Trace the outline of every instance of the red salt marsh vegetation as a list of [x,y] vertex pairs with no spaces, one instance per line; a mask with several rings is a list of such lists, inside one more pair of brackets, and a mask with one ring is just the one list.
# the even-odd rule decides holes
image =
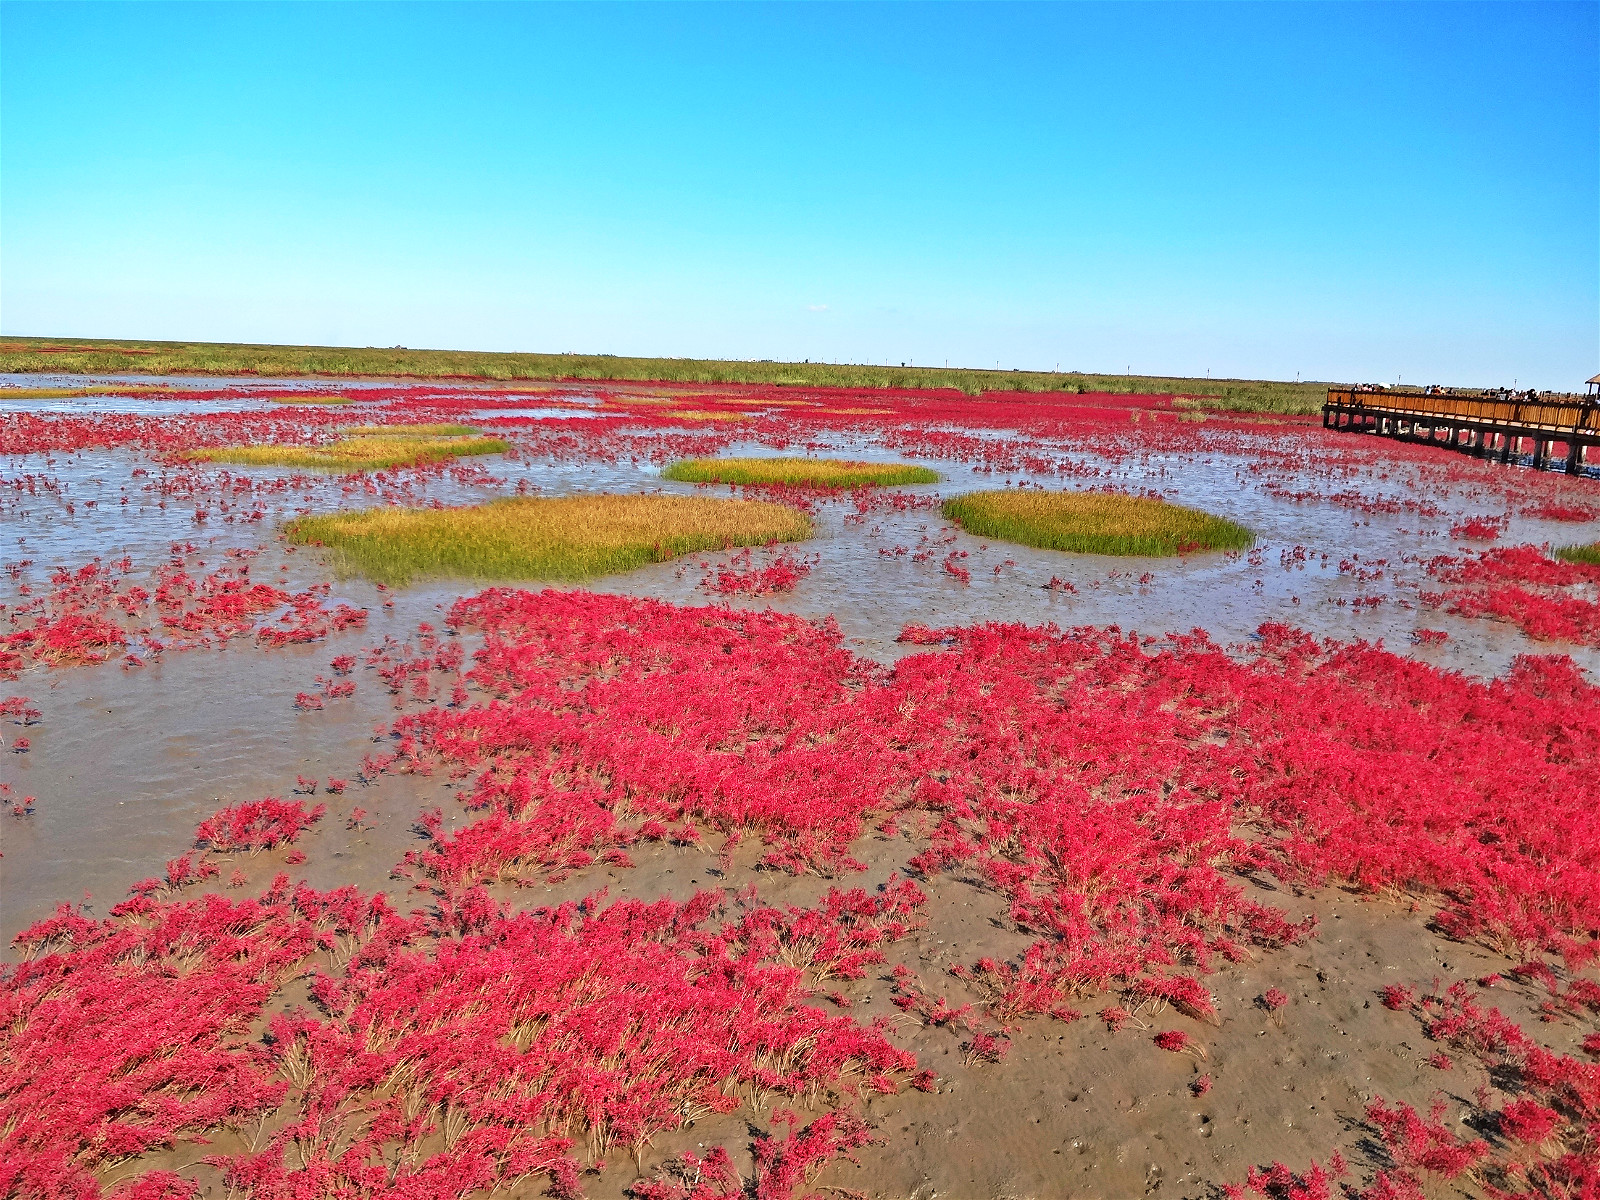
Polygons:
[[[34,858],[86,861],[78,888],[116,894],[22,922],[0,980],[0,1183],[8,1196],[632,1196],[646,1200],[864,1195],[1584,1196],[1600,1187],[1600,828],[1586,798],[1600,768],[1593,569],[1548,549],[1594,537],[1600,485],[1324,432],[1314,423],[1181,412],[1167,398],[990,396],[755,387],[571,388],[566,399],[436,385],[350,390],[374,425],[468,423],[509,443],[503,462],[386,467],[334,476],[183,461],[196,446],[331,442],[348,415],[270,403],[271,384],[193,389],[193,413],[12,413],[0,418],[0,505],[24,538],[5,572],[6,722],[4,868],[24,882]],[[577,590],[334,587],[317,552],[277,540],[286,521],[358,507],[455,507],[519,495],[698,489],[660,480],[665,463],[754,452],[936,464],[942,482],[901,488],[713,487],[802,511],[818,533],[806,546],[703,551]],[[70,749],[107,727],[96,697],[149,698],[181,665],[222,690],[193,702],[291,724],[293,754],[265,741],[254,791],[206,783],[122,810],[156,827],[129,867],[94,857]],[[988,543],[939,521],[949,495],[1038,486],[1177,498],[1255,531],[1249,551],[1144,562]]]

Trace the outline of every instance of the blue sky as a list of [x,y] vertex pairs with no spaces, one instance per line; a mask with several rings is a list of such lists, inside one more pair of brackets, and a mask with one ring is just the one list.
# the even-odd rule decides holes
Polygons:
[[0,332],[25,334],[921,363],[1261,377],[1573,386],[1600,368],[1600,5],[1589,4],[649,5],[34,4],[0,5]]

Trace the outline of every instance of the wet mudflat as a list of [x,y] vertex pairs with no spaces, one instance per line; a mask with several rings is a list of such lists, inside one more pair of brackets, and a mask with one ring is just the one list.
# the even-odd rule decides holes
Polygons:
[[[1343,643],[1380,641],[1402,658],[1483,680],[1505,679],[1518,655],[1561,654],[1594,677],[1596,641],[1535,639],[1516,620],[1452,611],[1451,580],[1500,547],[1591,542],[1600,532],[1600,486],[1280,424],[1184,420],[1172,412],[1056,414],[1059,429],[1019,431],[1003,410],[916,425],[903,411],[847,413],[862,402],[822,398],[823,423],[736,395],[728,420],[673,419],[673,408],[716,413],[719,399],[569,389],[555,408],[430,388],[424,397],[386,394],[339,420],[470,414],[517,449],[486,461],[345,477],[183,463],[141,438],[102,448],[46,447],[4,456],[5,603],[20,611],[92,561],[128,561],[117,586],[155,592],[158,567],[179,560],[192,579],[247,560],[250,579],[365,613],[364,624],[277,645],[257,632],[155,651],[132,630],[156,618],[128,613],[126,651],[99,665],[26,664],[8,686],[40,713],[30,725],[5,725],[0,781],[35,805],[0,824],[0,922],[8,938],[64,902],[99,920],[140,880],[165,877],[212,811],[272,795],[330,807],[291,847],[228,856],[217,878],[162,890],[163,904],[205,894],[254,896],[281,870],[317,890],[389,891],[398,909],[457,909],[473,886],[514,911],[607,893],[646,902],[753,884],[765,904],[818,906],[830,887],[873,889],[912,874],[925,894],[914,927],[880,945],[883,963],[815,987],[830,1014],[890,1018],[885,1035],[935,1079],[833,1082],[794,1101],[796,1130],[835,1110],[860,1114],[872,1141],[815,1140],[816,1154],[790,1180],[887,1196],[1200,1195],[1278,1160],[1301,1172],[1339,1150],[1363,1188],[1378,1170],[1416,1173],[1431,1189],[1479,1194],[1488,1175],[1428,1170],[1382,1139],[1367,1109],[1375,1098],[1424,1112],[1442,1094],[1460,1136],[1487,1133],[1485,1154],[1522,1162],[1494,1114],[1535,1093],[1520,1083],[1493,1097],[1474,1090],[1506,1079],[1503,1063],[1431,1065],[1423,1011],[1381,1002],[1383,988],[1497,978],[1481,992],[1552,1052],[1581,1062],[1595,1013],[1576,998],[1545,1022],[1538,1009],[1593,973],[1570,953],[1556,983],[1512,970],[1555,947],[1558,931],[1520,944],[1440,927],[1438,884],[1408,888],[1229,866],[1239,896],[1317,925],[1315,936],[1149,961],[1156,976],[1194,975],[1212,994],[1214,1012],[1198,1020],[1137,991],[1137,973],[1064,988],[1051,1011],[1033,1012],[972,963],[1020,969],[1049,926],[1018,908],[1017,882],[996,864],[1010,855],[1034,873],[1033,850],[1005,849],[914,865],[942,836],[924,801],[882,826],[893,804],[849,836],[854,865],[804,849],[775,864],[755,849],[786,841],[760,818],[698,816],[693,838],[664,828],[608,862],[591,834],[511,869],[419,867],[415,858],[496,809],[491,790],[462,805],[520,759],[434,760],[404,751],[407,716],[457,713],[491,701],[482,679],[446,706],[485,634],[448,612],[479,589],[472,581],[435,581],[393,593],[348,577],[317,551],[284,547],[275,530],[290,515],[383,503],[463,505],[502,495],[697,490],[659,478],[663,462],[692,453],[818,455],[931,464],[944,475],[937,485],[788,497],[812,511],[818,536],[793,549],[804,569],[789,592],[751,596],[718,580],[760,570],[779,549],[695,555],[587,584],[592,593],[831,621],[866,672],[966,644],[952,630],[986,623],[1119,628],[1152,641],[1201,629],[1232,661],[1249,662],[1270,622]],[[971,489],[1037,485],[1151,492],[1242,523],[1259,535],[1252,551],[1145,560],[1062,554],[974,539],[940,518],[939,499]],[[740,1107],[656,1131],[637,1155],[578,1143],[584,1192],[613,1196],[684,1155],[722,1143],[745,1180],[782,1173],[759,1155],[786,1103],[734,1088]],[[206,420],[288,420],[269,399],[61,401],[38,418],[178,420],[184,437],[207,437]],[[96,1173],[103,1183],[165,1168],[221,1196],[224,1170],[199,1162],[209,1150],[179,1135]],[[460,667],[401,670],[428,638],[461,646]],[[932,1020],[894,966],[970,1017]],[[1563,614],[1597,600],[1593,582],[1560,583]],[[265,1012],[316,1004],[302,984],[287,983]],[[1590,1151],[1552,1132],[1539,1161]],[[1580,874],[1593,868],[1593,847],[1580,839],[1565,851]],[[1176,1025],[1194,1043],[1169,1053],[1151,1037]],[[438,1132],[420,1137],[415,1161],[452,1149]],[[1564,1092],[1553,1111],[1572,1121],[1587,1101]],[[550,1178],[535,1170],[512,1193],[541,1195]],[[1233,831],[1244,840],[1256,810],[1240,808]],[[260,1149],[216,1135],[228,1154]],[[1018,785],[994,776],[979,791]]]

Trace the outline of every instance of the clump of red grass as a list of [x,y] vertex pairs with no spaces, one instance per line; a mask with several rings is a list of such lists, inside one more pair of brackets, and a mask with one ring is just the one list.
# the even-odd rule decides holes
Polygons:
[[1600,600],[1593,598],[1595,588],[1600,585],[1600,563],[1591,563],[1581,558],[1552,558],[1536,547],[1523,545],[1490,550],[1462,558],[1441,555],[1427,563],[1427,571],[1447,586],[1445,592],[1421,594],[1424,603],[1466,617],[1485,617],[1513,624],[1535,641],[1564,641],[1579,645],[1600,646]]
[[[589,901],[515,914],[474,888],[444,902],[434,920],[400,920],[380,897],[292,890],[281,875],[261,901],[231,902],[219,896],[163,903],[142,892],[97,923],[67,909],[19,936],[32,959],[0,973],[9,1045],[0,1100],[0,1186],[12,1192],[98,1194],[92,1172],[176,1139],[283,1110],[289,1121],[254,1150],[210,1157],[236,1194],[263,1197],[364,1189],[380,1178],[419,1194],[461,1196],[491,1184],[545,1174],[567,1194],[577,1179],[576,1144],[599,1156],[615,1145],[639,1153],[659,1132],[766,1097],[815,1104],[867,1091],[895,1092],[916,1063],[875,1028],[806,1005],[812,980],[860,973],[924,899],[913,885],[830,895],[819,910],[778,909],[703,892],[685,904]],[[782,1200],[819,1164],[864,1142],[867,1127],[844,1111],[756,1149],[759,1194]],[[264,1045],[247,1036],[273,991],[308,965],[320,1014],[274,1014]],[[441,1132],[444,1150],[421,1152]]]
[[303,801],[295,800],[286,802],[276,797],[267,797],[258,801],[244,802],[221,809],[201,823],[196,832],[196,843],[218,852],[258,851],[294,842],[305,828],[319,820],[326,813],[326,806],[320,804],[308,810]]
[[[1321,646],[1283,627],[1266,627],[1257,657],[1242,664],[1198,636],[1170,639],[1159,652],[1115,633],[990,627],[929,634],[953,650],[903,659],[889,676],[843,652],[837,633],[771,614],[704,612],[611,597],[491,591],[458,606],[451,620],[489,635],[471,677],[491,703],[402,718],[401,755],[481,772],[470,801],[489,815],[417,856],[414,863],[447,887],[528,874],[561,876],[639,838],[755,834],[767,844],[767,865],[792,870],[853,870],[849,846],[866,822],[915,811],[931,833],[911,866],[929,877],[959,864],[982,872],[1013,899],[1013,918],[1042,936],[1005,989],[1016,1012],[1046,1012],[1070,996],[1152,975],[1181,980],[1252,943],[1293,943],[1309,930],[1243,898],[1217,866],[1230,863],[1314,882],[1334,873],[1375,891],[1424,891],[1443,900],[1442,926],[1509,945],[1578,949],[1600,917],[1596,868],[1573,847],[1600,844],[1600,825],[1580,816],[1575,828],[1565,797],[1582,786],[1593,755],[1552,760],[1536,779],[1509,766],[1545,750],[1550,722],[1594,730],[1593,690],[1564,659],[1523,659],[1508,679],[1482,685],[1367,647]],[[1571,864],[1553,890],[1515,885],[1504,855],[1557,855]],[[1231,832],[1236,813],[1271,837],[1250,843]],[[1361,808],[1350,807],[1345,771],[1361,765]],[[1464,842],[1459,831],[1496,828],[1494,840]],[[934,727],[913,714],[943,713]]]
[[67,907],[16,938],[27,959],[0,968],[0,1019],[7,1033],[0,1076],[0,1194],[99,1196],[96,1171],[209,1129],[238,1126],[279,1106],[291,1088],[249,1033],[268,999],[318,948],[320,939],[372,946],[407,929],[380,897],[368,901],[349,889],[331,894],[292,889],[282,876],[263,897],[233,903],[217,895],[165,903],[138,893],[97,922]]
[[11,607],[6,615],[16,631],[0,635],[0,678],[13,678],[30,666],[79,667],[101,664],[128,650],[125,666],[138,666],[146,660],[131,652],[135,648],[152,660],[165,652],[219,645],[235,638],[253,636],[259,645],[274,647],[310,642],[366,623],[366,611],[343,603],[326,604],[331,586],[321,583],[298,593],[251,580],[244,558],[196,576],[186,567],[196,548],[191,544],[174,544],[171,559],[155,570],[150,589],[135,582],[131,558],[108,564],[96,559],[75,570],[59,568],[50,575],[50,587]]
[[798,557],[788,548],[775,552],[768,546],[769,552],[762,563],[755,563],[751,549],[747,548],[705,575],[698,587],[722,595],[758,596],[791,593],[812,570],[812,562]]

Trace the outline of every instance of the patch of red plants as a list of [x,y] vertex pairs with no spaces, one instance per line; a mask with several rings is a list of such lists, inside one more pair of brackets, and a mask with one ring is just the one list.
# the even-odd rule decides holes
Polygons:
[[[0,634],[0,679],[13,678],[33,664],[67,667],[101,664],[136,646],[152,659],[165,652],[217,645],[237,637],[252,636],[262,646],[275,647],[317,640],[366,623],[367,611],[343,603],[325,604],[331,585],[320,583],[298,593],[250,580],[247,554],[232,554],[233,561],[197,578],[185,568],[197,551],[191,543],[174,543],[169,561],[156,569],[152,590],[133,582],[133,564],[128,557],[109,564],[96,559],[75,570],[58,569],[50,576],[50,589],[34,594],[25,586],[21,603],[0,607],[0,614],[14,631]],[[145,660],[130,652],[125,665],[139,665]],[[260,618],[283,609],[278,618],[260,623]]]
[[[969,972],[993,993],[992,1012],[1008,1017],[1063,1011],[1072,998],[1118,987],[1209,1019],[1214,1003],[1193,974],[1244,956],[1247,945],[1290,945],[1311,931],[1246,898],[1228,873],[1264,870],[1307,884],[1337,876],[1372,890],[1419,890],[1439,898],[1438,925],[1453,935],[1590,956],[1600,915],[1600,825],[1567,803],[1594,770],[1600,737],[1594,690],[1565,659],[1521,659],[1509,677],[1485,685],[1366,646],[1320,645],[1283,627],[1264,627],[1257,655],[1242,663],[1196,634],[1153,645],[1106,630],[1057,631],[998,626],[918,634],[953,649],[903,659],[891,673],[844,654],[837,631],[770,614],[720,613],[615,597],[492,590],[457,606],[450,620],[488,635],[470,677],[489,702],[402,717],[397,752],[383,767],[476,773],[468,802],[488,815],[412,856],[411,864],[448,892],[485,880],[558,878],[642,840],[762,839],[768,866],[789,870],[854,870],[849,846],[869,823],[923,831],[909,866],[929,879],[954,868],[976,872],[1009,898],[1012,920],[1039,939],[1018,961]],[[1569,731],[1556,748],[1547,739],[1553,726]],[[1544,762],[1536,778],[1515,764]]]
[[1464,518],[1452,525],[1449,533],[1452,538],[1467,540],[1492,541],[1497,539],[1508,523],[1508,519],[1503,516],[1476,516]]
[[[146,1151],[274,1112],[287,1121],[253,1151],[216,1160],[241,1196],[379,1192],[447,1196],[545,1175],[558,1196],[578,1189],[578,1148],[636,1147],[698,1113],[760,1095],[847,1104],[853,1091],[896,1089],[912,1067],[879,1030],[805,1004],[824,984],[870,971],[918,919],[921,892],[902,882],[878,894],[835,890],[814,909],[771,908],[750,896],[517,911],[489,898],[482,884],[555,882],[598,862],[624,869],[641,843],[668,842],[722,855],[758,839],[767,869],[848,875],[866,833],[905,839],[907,867],[928,888],[959,876],[1001,894],[1027,949],[955,969],[982,1001],[954,1007],[899,978],[896,1003],[926,1025],[969,1030],[968,1060],[999,1064],[1011,1042],[992,1027],[1039,1015],[1076,1020],[1075,1000],[1098,995],[1111,1028],[1170,1006],[1199,1025],[1157,1036],[1197,1057],[1220,1002],[1202,980],[1222,964],[1312,933],[1247,897],[1239,880],[1254,873],[1311,885],[1335,876],[1371,893],[1427,897],[1440,930],[1515,953],[1563,955],[1569,974],[1592,962],[1600,913],[1596,819],[1574,804],[1600,766],[1597,692],[1566,659],[1522,658],[1505,679],[1478,683],[1363,646],[1323,645],[1276,625],[1242,658],[1194,635],[1155,642],[1108,630],[906,628],[901,641],[926,648],[888,669],[852,657],[831,625],[606,597],[492,591],[456,607],[451,625],[486,635],[465,690],[402,720],[362,772],[444,770],[464,780],[477,821],[446,836],[436,814],[406,868],[433,890],[434,911],[406,921],[377,899],[275,885],[257,901],[175,898],[219,871],[207,854],[178,857],[103,923],[67,910],[23,935],[31,960],[1,971],[0,1185],[10,1191],[95,1195],[95,1174]],[[1241,454],[1267,494],[1377,516],[1441,517],[1440,504],[1356,486],[1393,471],[1507,498],[1506,509],[1537,520],[1592,520],[1595,510],[1547,479],[1498,471],[1433,449],[1326,435],[1302,420],[1180,419],[1167,397],[1031,396],[777,388],[673,389],[667,412],[644,411],[599,388],[600,417],[504,421],[525,453],[556,461],[655,461],[717,453],[734,431],[674,427],[673,407],[742,414],[738,436],[809,450],[848,430],[912,455],[997,472],[1093,481],[1153,454]],[[8,609],[0,672],[244,638],[288,646],[362,624],[363,611],[250,580],[246,561],[203,574],[186,547],[141,587],[124,562],[57,573],[49,591]],[[1518,1089],[1484,1129],[1542,1156],[1520,1173],[1430,1115],[1376,1101],[1367,1116],[1396,1164],[1366,1189],[1369,1198],[1417,1195],[1420,1176],[1474,1170],[1533,1196],[1600,1188],[1587,1155],[1596,1118],[1593,1065],[1550,1054],[1496,1012],[1398,987],[1383,1003],[1427,1015],[1429,1035]],[[1515,547],[1430,564],[1447,589],[1427,603],[1514,623],[1533,637],[1597,644],[1593,571]],[[349,414],[304,410],[175,417],[0,416],[0,452],[34,453],[132,446],[163,456],[188,446],[325,439]],[[168,458],[141,501],[232,522],[327,491],[416,504],[425,479],[497,484],[477,465],[371,472],[334,481],[194,467]],[[756,1142],[753,1181],[712,1154],[635,1191],[646,1200],[791,1195],[819,1164],[865,1144],[869,1130],[843,1106]],[[464,660],[459,644],[426,629],[418,648],[387,647],[367,661],[401,704],[432,705]],[[281,847],[322,811],[272,799],[222,810],[200,828],[210,851]],[[527,400],[423,385],[360,392],[391,420],[446,419]],[[1329,1172],[1272,1165],[1246,1181],[1260,1195],[1314,1199],[1328,1194]],[[966,583],[964,557],[943,533],[893,551]],[[850,494],[848,522],[938,501],[874,488]],[[745,562],[721,594],[765,594],[798,581]],[[1589,1005],[1588,980],[1570,979],[1541,1008],[1554,1021]],[[280,989],[309,971],[315,1010],[281,1012]],[[151,1171],[127,1195],[182,1196],[187,1182]],[[75,504],[44,474],[14,480],[16,494]],[[351,683],[320,678],[305,707],[346,695]],[[1489,540],[1504,519],[1476,518],[1450,532]],[[1358,583],[1383,578],[1385,564],[1351,561]],[[812,509],[835,493],[776,495]]]
[[[457,1196],[530,1176],[548,1175],[557,1194],[577,1195],[579,1142],[591,1158],[619,1145],[639,1152],[658,1133],[765,1096],[814,1104],[867,1091],[895,1092],[916,1065],[882,1030],[805,1004],[817,981],[857,976],[910,927],[923,897],[913,884],[831,893],[817,910],[780,909],[708,891],[685,903],[586,902],[513,913],[474,888],[443,901],[432,919],[401,920],[380,897],[292,889],[282,875],[261,899],[232,902],[216,895],[162,902],[143,889],[98,923],[66,908],[17,938],[30,959],[0,973],[0,1016],[8,1028],[0,1109],[0,1185],[7,1193],[99,1195],[94,1172],[152,1149],[279,1111],[288,1120],[255,1151],[211,1157],[235,1195],[278,1198],[403,1188],[408,1195]],[[864,1142],[867,1128],[844,1111],[756,1147],[758,1195],[785,1200],[819,1164]],[[276,989],[307,969],[319,1014],[276,1011],[261,1042],[248,1036]]]
[[276,797],[267,797],[258,801],[244,802],[221,809],[201,823],[196,832],[196,843],[217,852],[258,851],[294,842],[302,830],[319,820],[326,812],[326,805],[318,805],[308,810],[303,801],[295,800],[286,802]]
[[1600,566],[1551,558],[1538,548],[1525,545],[1495,549],[1466,557],[1438,556],[1426,564],[1427,572],[1445,585],[1445,592],[1421,594],[1424,604],[1466,617],[1485,617],[1510,623],[1536,641],[1566,641],[1577,645],[1600,646]]
[[0,1195],[91,1197],[101,1194],[95,1172],[218,1126],[235,1126],[276,1109],[290,1092],[271,1057],[249,1033],[271,996],[325,943],[369,944],[407,928],[378,897],[368,902],[352,892],[315,893],[279,878],[263,897],[233,902],[216,895],[164,903],[141,891],[117,907],[106,921],[92,921],[68,907],[17,936],[26,960],[0,968],[0,1025],[5,1031],[0,1071]]
[[753,551],[748,548],[734,555],[703,578],[699,585],[700,589],[723,595],[734,595],[754,597],[792,592],[811,570],[814,563],[795,555],[790,548],[774,551],[770,546],[765,560],[758,565],[753,558]]

